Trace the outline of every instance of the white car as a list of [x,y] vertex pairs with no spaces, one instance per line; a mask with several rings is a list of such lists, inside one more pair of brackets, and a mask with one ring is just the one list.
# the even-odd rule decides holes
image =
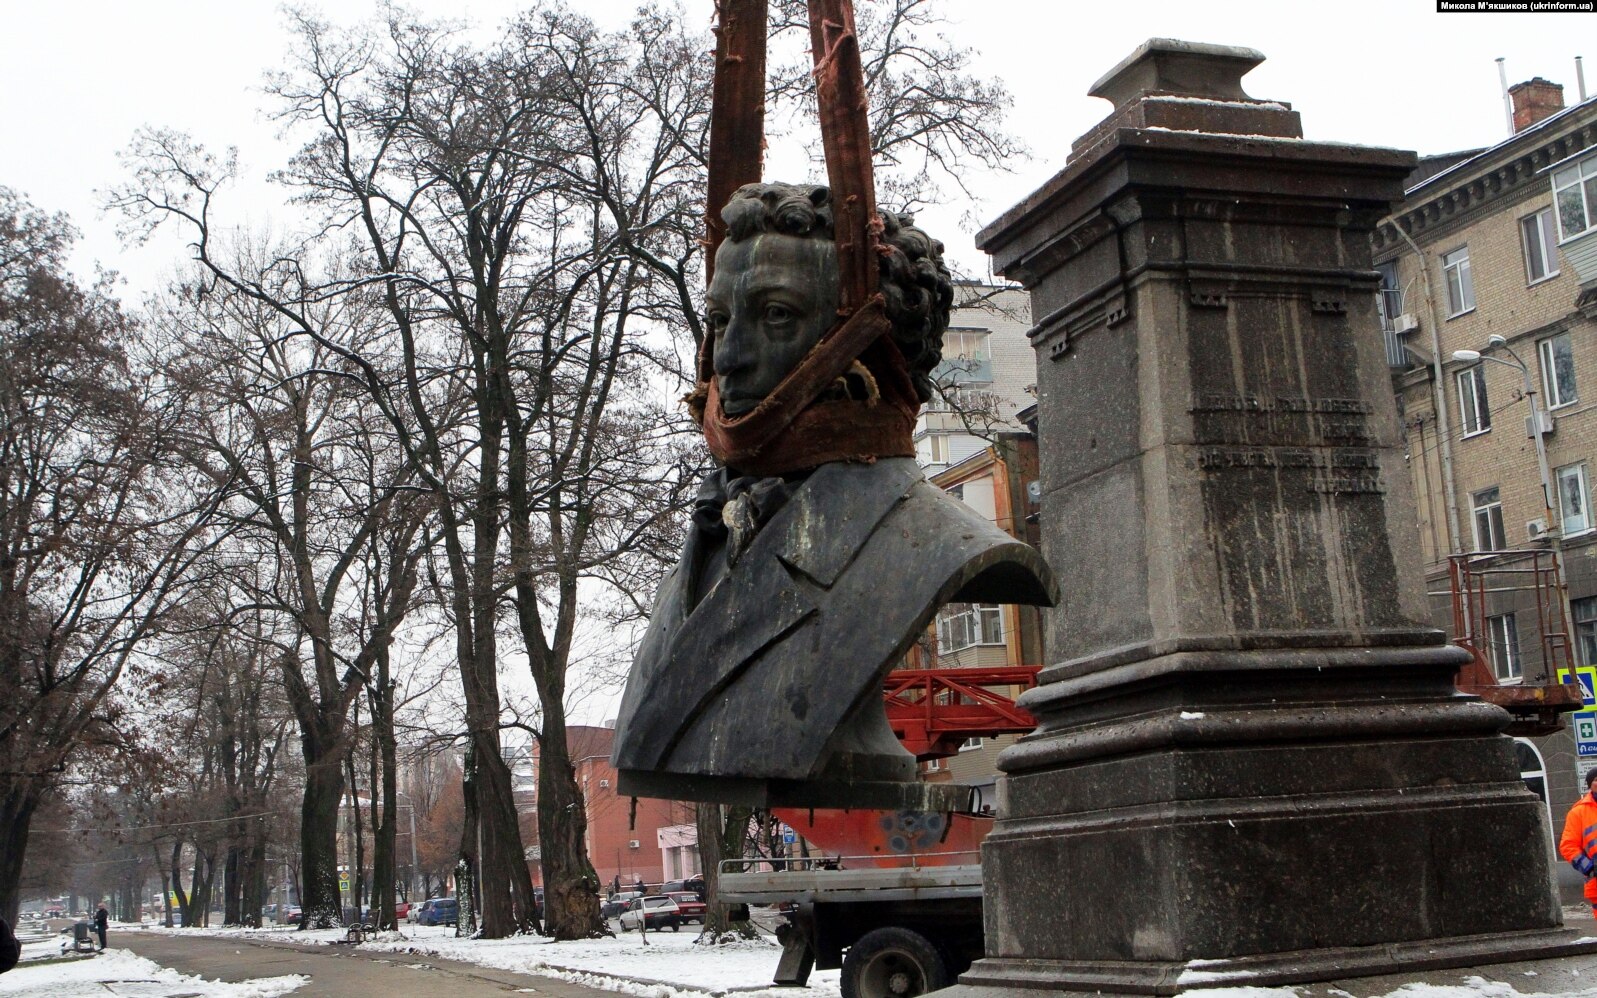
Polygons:
[[649,896],[630,901],[620,915],[620,927],[623,932],[644,927],[657,930],[669,927],[674,931],[678,931],[682,921],[677,903],[669,896]]

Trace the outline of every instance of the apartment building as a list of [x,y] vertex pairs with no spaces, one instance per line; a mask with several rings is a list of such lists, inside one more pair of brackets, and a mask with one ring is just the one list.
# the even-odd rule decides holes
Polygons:
[[[1529,687],[1558,682],[1567,666],[1597,666],[1597,522],[1591,513],[1592,479],[1597,473],[1597,100],[1565,107],[1561,87],[1540,77],[1511,88],[1515,133],[1489,148],[1422,159],[1403,201],[1376,231],[1373,258],[1383,281],[1382,316],[1409,464],[1434,624],[1478,648],[1497,684]],[[1517,740],[1526,783],[1549,803],[1549,828],[1559,829],[1565,808],[1582,792],[1576,773],[1597,760],[1578,758],[1567,714],[1557,729]],[[1568,600],[1547,568],[1560,561]],[[1559,623],[1563,606],[1572,618],[1567,629]]]
[[1036,381],[1034,355],[1027,337],[1031,322],[1029,294],[1020,288],[961,282],[955,285],[954,307],[944,342],[943,361],[934,375],[944,391],[925,407],[917,422],[915,433],[918,460],[929,477],[960,463],[987,448],[997,433],[1023,430],[1015,415],[1035,401],[1031,394]]
[[[955,304],[944,346],[944,360],[935,375],[944,392],[921,416],[916,429],[917,455],[931,482],[949,492],[1012,535],[1036,544],[1035,504],[1027,488],[1038,479],[1036,439],[1016,416],[1034,403],[1035,359],[1027,334],[1032,324],[1029,295],[1019,288],[966,283],[956,286]],[[942,608],[927,635],[911,653],[907,665],[918,668],[994,668],[1042,664],[1039,614],[1036,607],[955,603]],[[957,755],[921,764],[926,779],[955,781],[979,788],[983,801],[992,802],[997,756],[1017,735],[967,739]]]

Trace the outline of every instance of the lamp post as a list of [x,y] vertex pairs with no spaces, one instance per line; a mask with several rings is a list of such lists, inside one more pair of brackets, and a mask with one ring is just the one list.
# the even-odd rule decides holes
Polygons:
[[[1559,613],[1563,623],[1565,648],[1570,649],[1572,635],[1569,631],[1571,620],[1567,588],[1562,569],[1562,520],[1555,517],[1552,499],[1554,492],[1543,436],[1543,417],[1537,398],[1535,379],[1527,365],[1501,335],[1493,334],[1488,339],[1488,349],[1500,348],[1512,358],[1512,362],[1474,350],[1455,350],[1451,357],[1456,361],[1471,363],[1481,361],[1499,364],[1520,371],[1523,383],[1522,390],[1529,403],[1531,435],[1534,442],[1544,503],[1544,518],[1557,580]],[[1544,662],[1544,666],[1551,674],[1555,664]]]

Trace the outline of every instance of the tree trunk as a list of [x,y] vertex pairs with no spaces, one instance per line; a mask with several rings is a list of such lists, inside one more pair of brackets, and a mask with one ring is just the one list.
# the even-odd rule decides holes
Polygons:
[[306,737],[306,761],[305,784],[301,813],[301,928],[331,928],[341,924],[337,870],[337,827],[338,811],[344,787],[341,755],[335,751],[316,755],[311,748],[312,739]]
[[37,791],[31,783],[23,780],[14,780],[7,785],[5,797],[0,804],[0,917],[15,926],[21,902],[20,888],[25,855],[32,819],[38,804]]
[[[371,707],[373,730],[373,766],[380,770],[381,808],[374,810],[373,900],[377,914],[374,924],[380,929],[397,930],[397,920],[395,916],[397,800],[397,737],[394,730],[393,709],[393,687],[388,678],[388,656],[385,648],[378,652],[378,685]],[[378,787],[379,775],[374,773],[373,787]]]
[[728,907],[719,901],[719,877],[721,860],[741,858],[751,812],[751,808],[700,802],[696,807],[696,823],[702,874],[705,880],[707,910],[700,938],[718,941],[730,931],[744,938],[756,938],[757,932],[748,920],[731,920]]
[[351,867],[348,873],[351,889],[349,901],[354,909],[353,924],[364,924],[363,912],[365,895],[363,890],[365,861],[364,848],[364,830],[362,825],[354,760],[355,746],[353,740],[346,759],[350,813],[347,829],[351,841],[348,853],[352,858]]
[[570,758],[563,718],[554,715],[545,707],[545,725],[539,737],[538,800],[538,820],[542,870],[545,889],[544,925],[548,934],[558,940],[599,937],[608,934],[599,911],[598,877],[586,853],[586,809]]
[[242,829],[235,824],[233,830],[235,837],[234,842],[227,847],[224,863],[223,878],[224,912],[224,926],[243,925],[241,916],[242,886],[240,880],[240,842],[243,834]]
[[479,799],[477,789],[477,753],[474,741],[468,740],[462,770],[463,814],[459,857],[456,867],[456,894],[458,901],[456,933],[457,937],[468,937],[475,934],[477,919],[476,873],[478,869],[479,823]]
[[474,733],[476,771],[473,783],[476,798],[478,899],[481,935],[487,938],[501,938],[519,933],[536,931],[538,927],[531,881],[521,840],[509,769],[503,759],[496,727],[485,732],[480,729]]
[[152,841],[151,846],[155,861],[155,867],[161,879],[161,891],[164,916],[163,923],[164,927],[169,929],[173,927],[172,918],[172,903],[171,884],[157,844]]
[[248,825],[249,831],[246,845],[241,851],[240,893],[243,925],[259,928],[261,924],[261,910],[265,903],[266,893],[266,851],[265,832],[260,819],[252,819]]

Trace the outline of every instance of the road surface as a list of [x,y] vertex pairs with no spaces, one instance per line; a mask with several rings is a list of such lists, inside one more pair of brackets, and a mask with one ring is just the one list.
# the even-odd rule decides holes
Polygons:
[[292,993],[292,998],[349,998],[364,995],[446,994],[451,998],[496,998],[515,993],[544,995],[548,998],[615,998],[615,994],[553,979],[512,973],[431,957],[403,954],[363,953],[346,946],[310,945],[248,939],[189,936],[171,932],[113,931],[110,943],[182,973],[232,982],[291,974],[308,975],[311,982]]

